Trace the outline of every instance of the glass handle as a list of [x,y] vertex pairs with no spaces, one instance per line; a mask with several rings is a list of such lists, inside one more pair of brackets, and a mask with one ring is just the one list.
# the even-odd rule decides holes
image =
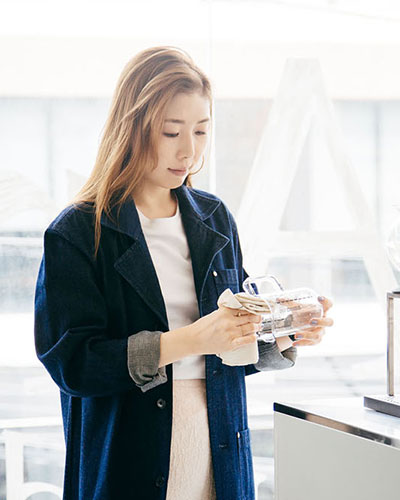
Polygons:
[[251,295],[259,295],[262,291],[262,284],[266,282],[272,286],[273,292],[279,292],[284,290],[282,286],[276,277],[272,275],[266,275],[268,276],[250,277],[246,278],[242,285],[245,292]]

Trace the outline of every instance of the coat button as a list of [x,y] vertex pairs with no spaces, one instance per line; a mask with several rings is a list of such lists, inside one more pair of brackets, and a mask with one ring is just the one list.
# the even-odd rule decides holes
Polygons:
[[218,273],[214,270],[212,274],[213,274],[214,277],[218,276]]
[[157,487],[162,487],[164,485],[165,481],[165,480],[164,476],[158,476],[155,483]]
[[157,403],[157,405],[160,409],[164,409],[166,406],[166,401],[164,399],[160,398],[159,400],[158,398],[156,405]]
[[237,432],[237,438],[240,438],[241,436],[240,432]]

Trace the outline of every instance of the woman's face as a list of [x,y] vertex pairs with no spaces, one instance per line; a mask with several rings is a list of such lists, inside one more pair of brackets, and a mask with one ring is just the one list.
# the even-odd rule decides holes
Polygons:
[[167,107],[165,116],[157,146],[158,158],[158,163],[156,168],[145,175],[145,183],[168,189],[179,187],[191,170],[195,171],[200,167],[199,163],[207,144],[210,125],[210,101],[199,93],[185,94],[179,93],[172,99]]

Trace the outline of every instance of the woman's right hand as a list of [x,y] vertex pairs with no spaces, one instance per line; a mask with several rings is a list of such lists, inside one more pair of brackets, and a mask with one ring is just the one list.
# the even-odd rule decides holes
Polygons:
[[257,338],[256,332],[261,329],[261,316],[245,311],[222,306],[222,307],[203,317],[187,327],[190,332],[192,347],[196,354],[217,354],[228,351],[234,351],[242,346],[256,342]]

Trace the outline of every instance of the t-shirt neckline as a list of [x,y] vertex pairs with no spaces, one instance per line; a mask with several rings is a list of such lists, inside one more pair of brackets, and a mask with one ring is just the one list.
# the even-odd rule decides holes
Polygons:
[[138,213],[140,217],[147,221],[151,221],[149,222],[155,221],[174,220],[178,218],[180,213],[179,209],[179,205],[178,201],[177,201],[175,214],[171,216],[167,217],[162,217],[150,218],[145,215],[137,208]]

